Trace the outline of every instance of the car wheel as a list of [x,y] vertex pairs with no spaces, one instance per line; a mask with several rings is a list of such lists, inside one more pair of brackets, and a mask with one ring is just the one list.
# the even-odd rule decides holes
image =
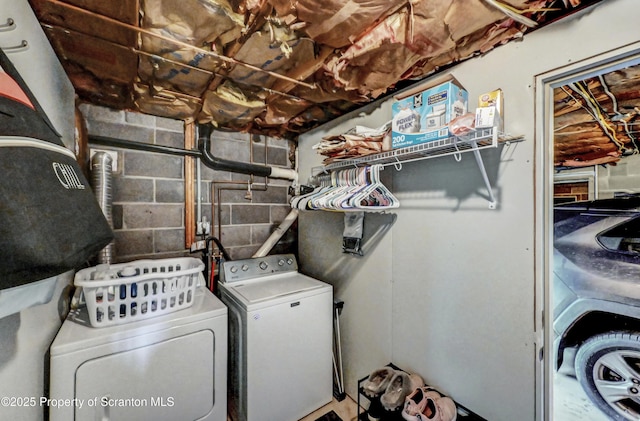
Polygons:
[[638,420],[640,416],[640,332],[624,332],[620,331],[603,334],[592,337],[581,345],[576,355],[576,373],[578,380],[589,398],[606,414],[614,420]]

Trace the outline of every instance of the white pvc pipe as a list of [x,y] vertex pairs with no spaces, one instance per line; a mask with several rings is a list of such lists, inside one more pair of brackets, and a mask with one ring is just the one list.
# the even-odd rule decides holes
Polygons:
[[297,218],[298,214],[298,209],[292,208],[291,212],[290,212],[276,229],[271,235],[252,257],[254,258],[267,256],[269,252],[275,245],[285,233]]
[[297,171],[293,170],[293,169],[277,167],[270,167],[271,169],[271,174],[268,176],[271,178],[276,178],[293,180],[297,180],[298,176]]

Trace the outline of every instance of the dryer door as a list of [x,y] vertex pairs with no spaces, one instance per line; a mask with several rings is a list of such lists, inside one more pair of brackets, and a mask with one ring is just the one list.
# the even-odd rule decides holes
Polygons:
[[80,366],[76,373],[75,394],[78,403],[75,407],[75,420],[145,420],[154,421],[197,420],[205,417],[212,411],[214,404],[214,333],[209,330],[203,330],[168,340],[143,346],[139,348],[90,360]]

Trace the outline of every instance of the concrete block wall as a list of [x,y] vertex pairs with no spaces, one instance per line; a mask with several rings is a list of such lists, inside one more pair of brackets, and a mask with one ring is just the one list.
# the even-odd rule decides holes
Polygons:
[[598,193],[599,198],[608,198],[612,197],[617,193],[635,193],[640,192],[640,155],[631,155],[622,159],[615,165],[597,166],[598,176]]
[[[185,229],[184,158],[176,156],[90,144],[91,149],[111,150],[117,152],[117,163],[113,176],[113,221],[115,237],[114,263],[146,258],[163,258],[190,255],[185,243]],[[264,179],[253,177],[252,201],[245,198],[249,176],[212,170],[201,165],[201,214],[212,222],[211,194],[211,184],[221,187],[221,233],[215,230],[211,232],[219,238],[234,259],[248,257],[257,249],[284,218],[289,210],[287,193],[290,182],[283,180],[269,180],[266,190]],[[176,120],[82,104],[79,108],[85,119],[89,134],[152,144],[184,148],[184,121]],[[253,148],[254,162],[264,163],[266,149],[268,164],[290,167],[290,145],[288,141],[252,136],[247,134],[214,132],[211,152],[218,157],[248,162],[251,156],[249,145]],[[296,235],[291,230],[283,239],[278,249],[293,250]]]
[[[249,258],[264,242],[290,211],[288,189],[291,184],[290,180],[268,179],[241,174],[215,170],[201,166],[202,181],[201,188],[202,214],[212,225],[211,231],[222,243],[233,259]],[[247,134],[215,131],[212,137],[212,154],[220,158],[271,166],[293,168],[292,156],[295,146],[287,140]],[[283,237],[272,252],[295,252],[297,233],[294,225]]]

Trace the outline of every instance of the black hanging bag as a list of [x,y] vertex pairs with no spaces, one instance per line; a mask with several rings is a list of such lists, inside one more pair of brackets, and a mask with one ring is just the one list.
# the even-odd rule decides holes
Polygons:
[[5,54],[0,49],[0,289],[10,288],[56,275],[80,267],[109,243],[113,238],[113,233],[97,201],[72,152],[64,146],[63,142],[37,101]]

